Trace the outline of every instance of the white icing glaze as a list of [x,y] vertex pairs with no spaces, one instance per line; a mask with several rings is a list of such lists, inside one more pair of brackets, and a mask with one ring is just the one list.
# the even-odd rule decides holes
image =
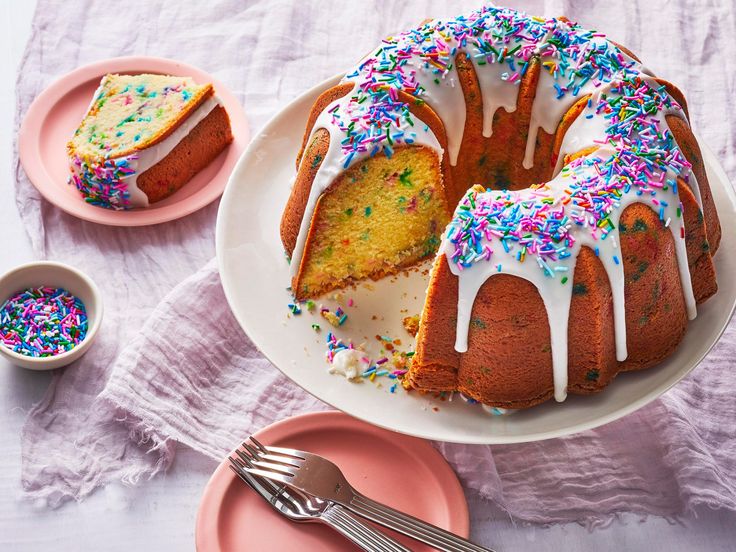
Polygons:
[[[298,272],[302,258],[307,235],[312,221],[312,216],[317,201],[324,191],[332,184],[333,180],[345,170],[344,165],[345,161],[340,146],[343,136],[341,132],[331,121],[331,112],[336,106],[343,107],[348,101],[350,93],[344,97],[334,101],[320,114],[316,120],[307,143],[311,142],[315,133],[320,129],[328,130],[330,136],[328,149],[314,178],[296,242],[290,261],[290,275],[292,279]],[[443,150],[434,134],[425,123],[414,116],[415,126],[411,129],[415,134],[413,144],[426,146],[436,150],[441,162]],[[352,161],[355,163],[370,156],[369,152],[362,152],[356,154]]]
[[[587,81],[576,93],[572,91],[561,98],[556,97],[554,85],[556,81],[552,73],[543,65],[549,58],[545,55],[546,51],[537,50],[542,66],[537,87],[537,92],[542,91],[542,94],[536,93],[532,107],[531,118],[524,158],[522,166],[527,169],[532,169],[538,132],[541,127],[548,134],[553,135],[564,115],[576,102],[587,95],[595,92],[599,89],[610,86],[610,84],[597,86],[593,80]],[[606,39],[595,35],[586,46],[590,48],[606,43]],[[627,62],[639,65],[636,61],[625,53],[621,52],[621,58]],[[582,143],[586,146],[590,145],[589,141]]]
[[[585,246],[596,252],[608,276],[613,298],[614,326],[617,360],[622,361],[627,358],[623,260],[619,247],[619,219],[626,207],[641,200],[633,188],[622,195],[608,216],[615,227],[603,238],[589,231],[576,231],[568,256],[555,262],[555,272],[551,275],[542,270],[532,257],[521,263],[516,258],[517,250],[494,249],[492,262],[473,263],[469,268],[461,268],[452,261],[453,246],[445,236],[439,252],[445,254],[451,270],[459,278],[456,348],[459,352],[467,352],[470,318],[478,291],[487,279],[501,272],[526,279],[536,287],[545,306],[550,327],[554,393],[556,400],[563,401],[567,395],[568,327],[575,266],[580,249]],[[540,128],[553,135],[562,117],[579,98],[591,95],[591,100],[568,130],[562,143],[554,178],[548,185],[556,207],[565,210],[565,180],[574,177],[561,171],[565,155],[593,146],[600,146],[592,155],[605,161],[615,153],[606,142],[607,120],[594,112],[603,92],[610,92],[611,84],[604,84],[594,78],[579,82],[573,90],[555,91],[557,82],[548,62],[554,61],[555,48],[545,42],[556,30],[568,24],[558,21],[535,39],[532,32],[515,40],[523,48],[532,48],[542,64],[531,113],[523,165],[526,169],[532,168],[537,136]],[[454,67],[457,53],[466,52],[475,69],[483,101],[483,136],[491,137],[494,113],[501,107],[510,113],[517,108],[519,83],[508,80],[509,66],[481,48],[471,38],[460,45],[451,33],[439,32],[434,39],[444,51],[453,52],[449,62]],[[415,96],[426,101],[443,122],[447,136],[449,161],[455,166],[462,141],[466,114],[465,99],[454,69],[438,74],[435,66],[429,65],[418,57],[411,57],[406,64],[422,91]],[[349,95],[329,105],[319,116],[312,132],[324,128],[330,133],[330,146],[314,179],[291,262],[291,276],[295,276],[299,270],[306,238],[317,199],[344,169],[345,158],[339,146],[347,135],[331,122],[333,107],[339,112],[347,109]],[[684,240],[680,236],[684,229],[684,219],[676,215],[679,199],[672,193],[659,216],[665,221],[674,238],[679,273],[689,318],[695,318],[696,310]],[[434,148],[441,157],[443,151],[431,130],[420,121],[412,129],[416,134],[414,143]],[[618,61],[630,67],[654,88],[658,87],[651,72],[626,54],[615,49]],[[598,34],[587,37],[583,48],[615,48]],[[371,63],[372,54],[363,59],[358,69],[343,80],[360,84],[359,73],[365,63]],[[680,110],[656,113],[661,129],[667,129],[665,116],[673,113],[682,117]],[[687,179],[700,203],[700,194],[692,172]],[[350,163],[364,159],[368,153],[356,153]],[[497,42],[494,51],[502,51],[508,42]],[[528,189],[519,193],[533,198],[535,191]],[[678,176],[670,171],[662,177],[669,179]],[[566,286],[559,281],[564,275],[568,278]],[[568,72],[578,67],[562,68]],[[440,21],[437,26],[442,29],[444,22]]]
[[[137,185],[138,176],[165,158],[204,118],[208,116],[215,107],[222,105],[219,98],[212,96],[206,100],[171,133],[163,140],[151,146],[139,151],[133,156],[129,157],[130,168],[135,172],[120,179],[128,186],[129,198],[131,208],[149,207],[148,197]],[[72,162],[71,169],[78,177],[82,177],[82,169]],[[93,97],[97,98],[100,87]]]
[[[529,281],[538,289],[547,311],[550,330],[553,376],[556,400],[562,401],[566,398],[567,378],[567,339],[569,308],[572,294],[572,285],[560,285],[558,279],[553,280],[556,285],[550,285],[550,279],[531,258],[526,262],[520,263],[516,261],[515,252],[507,252],[502,249],[494,251],[493,255],[497,262],[481,262],[463,270],[450,260],[452,250],[447,240],[443,246],[451,270],[458,278],[459,285],[456,338],[455,349],[460,353],[468,351],[468,333],[474,303],[479,290],[488,279],[498,274],[507,274],[520,277]],[[574,270],[577,255],[573,254],[567,261],[570,275]],[[502,263],[502,272],[498,272],[497,263]]]
[[456,71],[446,72],[439,78],[440,84],[435,83],[436,76],[424,67],[412,61],[409,63],[415,65],[417,73],[417,81],[425,88],[425,92],[421,96],[437,114],[442,121],[447,135],[448,153],[451,165],[456,165],[464,131],[466,115],[466,106],[462,88],[456,77]]
[[487,58],[476,48],[474,53],[472,49],[468,57],[473,63],[481,92],[483,105],[483,136],[488,137],[492,136],[492,128],[494,115],[499,108],[503,108],[508,112],[516,111],[519,88],[519,81],[509,82],[504,74],[508,75],[510,69],[505,64],[491,63],[480,64]]
[[[499,247],[493,249],[493,262],[480,262],[462,270],[452,259],[454,248],[445,236],[440,252],[445,253],[450,270],[459,278],[457,323],[455,348],[459,352],[466,352],[468,348],[468,335],[473,306],[481,286],[490,278],[498,274],[508,274],[528,280],[537,288],[546,308],[550,332],[555,400],[562,401],[566,398],[568,373],[568,349],[567,344],[569,312],[572,294],[572,284],[577,257],[582,247],[586,246],[595,251],[607,273],[612,292],[614,319],[614,330],[617,361],[624,361],[627,357],[623,259],[619,246],[619,218],[629,205],[636,203],[652,206],[642,201],[633,188],[619,200],[617,208],[611,211],[609,216],[615,228],[603,239],[593,237],[589,232],[582,231],[575,233],[575,243],[569,250],[569,257],[555,261],[560,274],[547,275],[530,257],[524,262],[519,262],[516,257],[518,249],[505,250]],[[662,214],[673,236],[680,279],[684,295],[688,318],[693,319],[696,315],[696,304],[691,282],[685,242],[680,236],[684,228],[684,217],[677,217],[677,201],[669,201]],[[555,200],[554,207],[561,207],[570,173],[560,173],[547,185]],[[615,153],[608,145],[594,152],[596,156],[604,160]],[[519,192],[522,202],[525,197],[533,198],[535,191],[528,189]],[[567,285],[561,285],[559,280],[563,275],[568,277]],[[666,178],[674,178],[675,174],[667,172]],[[492,196],[501,192],[487,191]],[[499,263],[503,269],[498,270]]]

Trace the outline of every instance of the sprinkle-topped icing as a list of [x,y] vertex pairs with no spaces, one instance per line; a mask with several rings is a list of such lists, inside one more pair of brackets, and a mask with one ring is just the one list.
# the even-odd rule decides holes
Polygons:
[[[623,260],[619,247],[619,216],[633,202],[648,205],[672,233],[688,317],[695,318],[696,311],[685,247],[685,228],[677,181],[687,182],[700,202],[691,168],[674,139],[665,119],[669,115],[684,118],[681,108],[643,66],[598,32],[586,30],[568,20],[530,17],[514,10],[486,6],[465,16],[428,22],[419,28],[388,38],[342,80],[354,84],[351,92],[328,105],[318,117],[312,132],[325,128],[330,134],[329,148],[314,179],[291,261],[292,277],[298,270],[315,203],[339,173],[357,161],[380,154],[391,156],[398,145],[434,147],[440,158],[447,153],[451,166],[456,164],[465,129],[466,103],[457,75],[457,56],[464,55],[472,62],[482,94],[484,137],[492,136],[494,114],[500,107],[511,113],[517,108],[519,85],[533,63],[540,66],[528,129],[517,129],[528,136],[522,166],[532,168],[539,128],[553,136],[564,115],[581,99],[588,99],[561,139],[553,180],[518,191],[485,191],[494,182],[480,182],[483,188],[471,190],[458,207],[440,248],[459,281],[456,350],[466,352],[468,331],[474,300],[483,282],[497,274],[509,274],[531,281],[538,289],[547,311],[550,328],[555,399],[563,401],[567,393],[568,319],[577,257],[583,245],[596,252],[609,277],[613,298],[616,357],[621,362],[627,358]],[[447,141],[446,152],[430,128],[410,111],[414,105],[426,103],[442,121]]]
[[211,96],[212,85],[197,85],[191,78],[142,74],[138,75],[106,75],[102,80],[85,117],[67,147],[72,174],[70,180],[89,204],[118,210],[148,205],[147,198],[136,186],[137,176],[164,158],[219,102]]
[[71,181],[82,195],[87,203],[98,206],[111,208],[116,210],[128,208],[131,204],[131,194],[125,179],[135,175],[134,162],[139,157],[134,155],[117,159],[105,159],[98,163],[90,163],[75,155],[71,158],[72,170]]
[[[675,142],[669,129],[662,127],[658,113],[681,112],[680,107],[668,96],[663,87],[654,88],[637,76],[625,78],[603,94],[593,110],[607,121],[604,140],[595,141],[599,147],[607,146],[613,151],[610,156],[591,155],[575,159],[561,170],[561,180],[566,186],[537,185],[523,191],[489,191],[483,194],[472,190],[462,201],[448,230],[448,238],[454,247],[450,259],[461,270],[481,261],[493,262],[493,247],[500,247],[521,263],[530,256],[548,278],[568,271],[567,265],[559,262],[569,258],[576,242],[575,229],[585,229],[593,240],[604,240],[615,227],[611,214],[618,209],[625,194],[635,194],[640,202],[648,202],[665,223],[664,212],[672,203],[679,208],[676,177],[688,177],[691,167]],[[677,209],[676,217],[681,218],[681,209]]]
[[4,302],[0,308],[0,343],[15,352],[30,357],[47,357],[61,354],[72,349],[85,339],[88,328],[88,322],[85,307],[81,300],[72,295],[68,291],[58,288],[43,287],[28,289],[18,292]]
[[531,167],[538,128],[553,134],[562,116],[572,104],[589,90],[600,88],[622,74],[638,74],[638,64],[599,33],[587,30],[567,20],[530,17],[515,10],[486,6],[468,14],[451,19],[430,21],[420,27],[383,40],[381,46],[361,61],[342,81],[355,85],[352,92],[328,105],[316,121],[312,133],[325,128],[330,134],[330,147],[314,180],[291,262],[292,278],[299,268],[311,214],[318,198],[341,171],[362,159],[381,152],[390,157],[398,145],[428,145],[443,155],[443,149],[429,127],[410,112],[411,105],[427,103],[443,122],[447,138],[449,161],[454,165],[461,146],[465,122],[465,99],[457,77],[456,57],[464,53],[473,64],[483,95],[483,135],[491,136],[494,112],[501,107],[510,112],[515,110],[520,82],[532,62],[541,62],[540,88],[550,88],[534,102],[524,165]]
[[[409,111],[409,101],[420,103],[427,101],[433,108],[442,110],[444,106],[432,101],[443,88],[460,88],[454,76],[455,56],[464,51],[478,67],[497,67],[499,86],[506,82],[517,87],[533,58],[539,59],[545,73],[553,77],[554,97],[559,100],[567,96],[577,97],[588,82],[597,87],[610,81],[614,76],[630,70],[635,63],[599,33],[587,30],[565,20],[529,17],[517,11],[492,7],[485,7],[468,15],[449,20],[432,20],[421,27],[384,40],[381,46],[345,78],[356,83],[356,89],[343,104],[336,104],[329,109],[333,124],[346,135],[340,143],[348,165],[357,152],[367,152],[373,155],[382,149],[389,157],[396,143],[414,143],[416,122]],[[401,100],[400,92],[414,97]]]
[[677,145],[665,121],[667,114],[682,116],[682,109],[664,90],[638,75],[627,74],[593,94],[583,112],[569,130],[564,141],[577,144],[571,151],[587,146],[597,149],[568,163],[551,182],[518,191],[470,191],[459,206],[447,231],[445,249],[452,270],[460,279],[456,349],[467,351],[468,324],[474,299],[481,285],[495,274],[506,273],[527,279],[536,285],[545,304],[550,324],[556,399],[564,400],[567,378],[567,327],[576,259],[581,247],[587,246],[594,250],[608,274],[613,294],[614,319],[617,359],[621,362],[627,358],[624,298],[624,274],[619,242],[618,220],[624,209],[633,202],[649,205],[672,232],[689,318],[695,318],[696,310],[685,246],[684,221],[678,191],[678,177],[688,182],[692,169]]

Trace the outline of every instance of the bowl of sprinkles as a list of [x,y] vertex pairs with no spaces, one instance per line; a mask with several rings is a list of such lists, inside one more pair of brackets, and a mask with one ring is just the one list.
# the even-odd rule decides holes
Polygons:
[[18,266],[0,277],[0,353],[13,364],[32,370],[48,370],[66,366],[80,357],[88,350],[95,337],[101,322],[103,310],[101,296],[97,287],[89,277],[72,267],[58,262],[42,261]]

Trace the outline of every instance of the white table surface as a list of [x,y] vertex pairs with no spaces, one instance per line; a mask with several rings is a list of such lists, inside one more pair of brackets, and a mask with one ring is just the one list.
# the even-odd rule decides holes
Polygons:
[[[0,526],[0,551],[80,550],[140,551],[153,550],[194,550],[194,523],[200,495],[216,463],[181,446],[174,464],[167,474],[142,483],[137,487],[127,487],[117,484],[102,489],[80,503],[69,503],[55,511],[39,508],[20,498],[20,434],[26,414],[33,404],[41,399],[50,379],[49,374],[22,370],[0,359]],[[696,517],[674,524],[660,518],[640,519],[634,516],[626,516],[605,529],[590,531],[576,524],[546,528],[512,523],[504,513],[489,504],[469,496],[472,532],[478,541],[501,552],[528,551],[586,551],[595,550],[628,551],[736,551],[736,514],[720,511],[700,511]],[[0,220],[3,230],[3,245],[0,249],[0,273],[32,259],[30,244],[19,219],[13,198],[12,155],[15,73],[29,35],[35,1],[0,0],[0,130]]]

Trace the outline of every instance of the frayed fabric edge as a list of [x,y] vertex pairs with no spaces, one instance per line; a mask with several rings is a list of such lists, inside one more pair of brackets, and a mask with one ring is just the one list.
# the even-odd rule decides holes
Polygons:
[[176,442],[166,437],[160,436],[154,428],[110,401],[109,405],[114,412],[111,422],[129,425],[128,432],[129,444],[142,448],[147,446],[146,454],[155,454],[159,456],[149,465],[137,465],[126,470],[121,473],[111,474],[101,473],[82,485],[77,492],[68,492],[47,486],[38,489],[28,490],[23,482],[20,495],[20,499],[30,503],[34,509],[57,509],[69,502],[80,502],[95,492],[109,484],[118,482],[127,487],[136,487],[142,482],[149,481],[157,475],[168,470],[174,460],[176,448]]

